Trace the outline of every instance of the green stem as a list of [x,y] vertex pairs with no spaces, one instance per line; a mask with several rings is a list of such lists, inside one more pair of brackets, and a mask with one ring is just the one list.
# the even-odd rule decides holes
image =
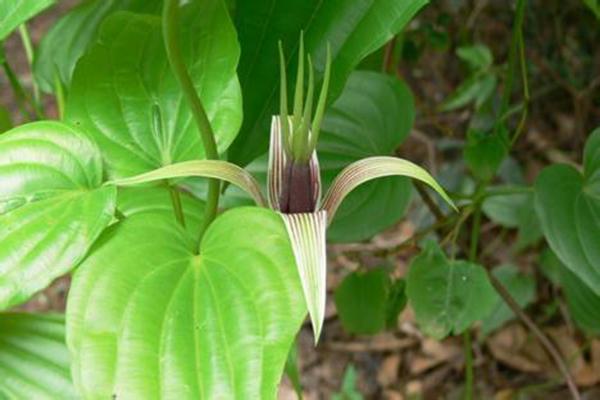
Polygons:
[[[162,17],[163,27],[163,37],[170,66],[178,81],[189,105],[196,123],[199,129],[207,160],[208,159],[218,160],[218,153],[214,134],[208,117],[201,101],[197,93],[184,61],[178,41],[179,13],[179,0],[165,0]],[[201,241],[203,235],[207,228],[216,217],[218,205],[220,182],[215,179],[209,179],[208,184],[208,192],[207,196],[204,216],[199,235]]]
[[27,120],[32,120],[32,117],[26,106],[26,95],[23,88],[20,83],[18,78],[15,74],[10,66],[6,60],[2,64],[4,71],[13,91],[18,108],[23,117]]
[[176,219],[181,226],[185,227],[185,220],[180,194],[177,188],[167,182],[168,187],[174,212]]
[[55,98],[58,110],[59,119],[62,120],[64,116],[65,104],[65,99],[64,88],[59,76],[58,72],[55,72],[54,76]]
[[39,88],[36,81],[33,75],[33,60],[34,54],[32,42],[25,22],[19,26],[19,31],[20,35],[25,51],[28,64],[32,78],[33,100],[37,106],[41,109],[40,96]]

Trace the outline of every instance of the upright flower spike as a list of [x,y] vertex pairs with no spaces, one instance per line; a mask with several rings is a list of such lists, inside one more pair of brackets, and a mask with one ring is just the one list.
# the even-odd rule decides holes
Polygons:
[[[301,36],[298,72],[294,100],[293,116],[288,115],[285,63],[282,48],[280,43],[281,85],[280,115],[272,117],[268,172],[268,206],[281,214],[290,240],[313,329],[315,342],[319,339],[324,319],[326,295],[326,229],[346,195],[361,184],[376,178],[388,176],[405,176],[424,182],[436,191],[452,208],[456,208],[446,193],[426,171],[414,163],[394,157],[371,157],[354,162],[345,168],[335,179],[321,203],[321,181],[316,149],[320,126],[325,109],[331,62],[328,48],[323,83],[313,118],[311,114],[314,79],[312,68],[312,59],[308,56],[309,72],[307,100],[303,98],[304,67],[303,40]],[[251,195],[259,206],[265,206],[259,185],[248,172],[231,163],[215,160],[196,160],[174,164],[137,176],[114,181],[107,184],[122,186],[135,185],[153,181],[190,176],[196,176],[221,179],[237,185]]]

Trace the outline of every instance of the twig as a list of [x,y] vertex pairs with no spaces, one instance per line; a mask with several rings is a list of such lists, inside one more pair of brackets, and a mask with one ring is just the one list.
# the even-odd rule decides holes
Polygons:
[[414,185],[418,193],[428,208],[432,213],[435,217],[437,222],[443,221],[445,217],[444,214],[435,202],[431,197],[425,188],[422,183],[416,181]]
[[537,338],[554,361],[562,375],[572,395],[573,399],[580,400],[581,396],[564,360],[554,345],[550,340],[521,308],[508,291],[496,277],[488,270],[487,271],[488,276],[492,284],[498,293],[509,307]]
[[414,338],[401,338],[397,339],[393,339],[382,341],[360,342],[330,342],[325,344],[325,347],[329,350],[333,351],[354,353],[369,352],[381,352],[396,351],[414,346],[414,345],[418,344],[418,340]]

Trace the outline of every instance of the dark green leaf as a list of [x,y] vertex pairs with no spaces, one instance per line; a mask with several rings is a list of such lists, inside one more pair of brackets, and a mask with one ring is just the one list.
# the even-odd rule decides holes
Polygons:
[[299,369],[298,350],[298,344],[296,340],[292,346],[289,352],[285,367],[285,372],[293,386],[297,396],[301,400],[302,398],[302,394],[301,373]]
[[1,134],[13,127],[11,118],[10,113],[5,107],[1,106],[0,107],[0,134]]
[[38,400],[67,399],[78,398],[71,382],[69,367],[69,355],[65,342],[65,336],[64,315],[40,315],[12,313],[0,314],[0,398],[15,399],[34,399]]
[[600,129],[596,129],[587,140],[584,156],[584,173],[582,174],[571,166],[563,165],[553,165],[544,169],[539,175],[535,184],[535,208],[545,236],[551,248],[565,265],[572,272],[598,295],[600,295]]
[[[93,135],[103,151],[109,178],[114,179],[138,174],[180,161],[203,158],[204,152],[196,125],[178,84],[168,65],[164,48],[159,17],[120,12],[109,17],[102,26],[98,42],[79,62],[73,76],[73,81],[66,112],[68,120],[83,127]],[[181,46],[194,83],[204,104],[214,130],[219,151],[223,152],[237,134],[241,120],[241,96],[235,69],[237,65],[239,50],[235,32],[223,3],[219,0],[189,3],[182,11]]]
[[0,0],[0,42],[4,40],[10,33],[20,25],[36,15],[54,3],[54,0]]
[[247,207],[228,211],[216,219],[203,237],[200,255],[194,254],[194,241],[170,218],[148,213],[135,215],[118,224],[108,233],[76,272],[68,301],[68,344],[73,356],[73,373],[76,386],[86,398],[121,398],[274,399],[290,347],[306,315],[303,293],[286,231],[280,216],[270,210]]
[[70,87],[71,79],[75,66],[80,57],[88,50],[95,41],[99,26],[106,17],[117,10],[127,10],[137,12],[155,12],[160,10],[162,2],[154,0],[93,0],[82,2],[57,21],[43,38],[39,46],[34,62],[34,75],[41,89],[46,92],[54,92],[57,78],[66,88]]
[[391,329],[395,328],[397,323],[398,317],[400,313],[405,307],[407,302],[406,289],[406,281],[402,279],[398,279],[391,284],[388,296],[386,308],[386,328]]
[[365,272],[354,272],[346,276],[335,292],[335,302],[339,317],[344,327],[349,333],[362,334],[373,334],[377,333],[385,328],[387,319],[387,305],[391,282],[389,275],[385,269],[378,268]]
[[[535,299],[536,289],[536,285],[534,277],[521,273],[518,268],[512,265],[503,265],[491,271],[495,276],[509,292],[520,307],[524,308]],[[481,329],[483,335],[487,335],[503,325],[506,322],[516,317],[513,312],[498,294],[494,292],[495,296],[495,303],[491,312],[483,319]]]
[[96,239],[111,221],[115,206],[116,190],[110,187],[102,188],[102,161],[97,147],[79,130],[58,122],[35,122],[18,127],[0,136],[0,229],[0,309],[25,301],[35,292],[45,287],[53,280],[69,271],[79,263]]
[[546,249],[541,254],[540,261],[543,271],[555,281],[554,283],[562,287],[571,316],[577,325],[583,330],[588,333],[596,335],[600,335],[600,297],[596,294],[561,262],[553,251]]
[[[381,155],[392,155],[394,151],[410,133],[415,116],[414,101],[410,89],[402,82],[395,78],[374,72],[356,71],[351,76],[341,96],[328,110],[323,121],[318,150],[323,182],[326,190],[334,179],[344,167],[353,162],[367,157]],[[346,198],[337,212],[334,220],[328,231],[328,240],[342,242],[365,240],[384,229],[393,225],[403,216],[411,198],[411,187],[409,179],[398,177],[390,177],[369,182],[356,189]]]
[[[306,0],[256,2],[249,0],[236,1],[236,24],[242,49],[242,56],[240,64],[240,79],[244,95],[244,120],[241,134],[234,143],[229,154],[230,161],[245,165],[267,150],[268,137],[271,115],[277,113],[279,81],[277,42],[282,39],[286,55],[291,59],[297,52],[299,31],[304,30],[305,48],[311,54],[318,76],[324,71],[327,43],[331,45],[332,63],[329,101],[333,100],[340,94],[351,71],[363,58],[383,45],[404,27],[427,0],[407,0],[403,1],[389,0],[330,0],[326,1]],[[290,83],[295,74],[289,72]]]
[[490,97],[496,87],[497,81],[496,76],[490,73],[473,74],[460,84],[453,93],[448,96],[439,107],[440,111],[450,111],[464,107],[474,102],[476,108],[480,108]]
[[467,134],[467,143],[464,150],[464,157],[466,162],[474,176],[483,181],[491,179],[495,174],[507,153],[507,148],[503,136],[498,134],[482,132],[477,130],[471,129]]
[[436,243],[428,241],[422,253],[412,260],[407,279],[407,294],[409,301],[415,312],[416,319],[424,333],[436,339],[442,339],[451,333],[458,334],[470,327],[472,323],[485,317],[493,309],[495,298],[495,292],[488,279],[485,271],[482,266],[464,261],[448,260]]
[[600,19],[600,1],[598,0],[583,0],[584,4],[593,12],[598,19]]
[[[500,225],[509,228],[518,228],[517,248],[521,249],[538,241],[542,236],[541,228],[536,216],[534,208],[534,190],[528,191],[526,187],[510,186],[499,186],[494,188],[490,188],[491,191],[515,190],[515,193],[499,194],[495,194],[486,198],[482,206],[483,211],[488,218]],[[522,190],[522,192],[517,192],[517,190]]]

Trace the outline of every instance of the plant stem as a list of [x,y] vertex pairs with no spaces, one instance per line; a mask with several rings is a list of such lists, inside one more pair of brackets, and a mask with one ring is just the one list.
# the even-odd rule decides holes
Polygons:
[[19,31],[22,42],[25,50],[26,56],[32,79],[33,96],[33,100],[37,106],[41,111],[40,95],[39,88],[35,79],[33,75],[33,60],[34,54],[33,47],[29,33],[25,22],[19,26]]
[[[192,80],[185,65],[178,40],[179,14],[179,0],[166,0],[164,4],[162,17],[163,29],[163,37],[170,66],[178,81],[189,105],[192,111],[193,116],[198,127],[206,155],[206,159],[218,160],[218,153],[213,130],[203,105],[197,93]],[[215,179],[208,179],[208,192],[207,196],[204,216],[199,235],[199,247],[202,238],[207,228],[216,217],[219,197],[220,182]]]
[[28,110],[26,106],[27,99],[26,98],[26,94],[18,78],[15,74],[10,66],[7,61],[2,62],[2,66],[13,91],[19,110],[22,116],[27,120],[32,120],[32,116]]
[[422,199],[426,205],[435,217],[438,222],[442,221],[444,218],[444,214],[435,202],[431,197],[421,182],[415,182],[414,186]]
[[519,46],[519,54],[521,71],[521,75],[523,87],[523,106],[520,120],[515,132],[511,140],[510,146],[512,147],[518,139],[520,135],[524,129],[527,118],[530,99],[527,71],[527,67],[525,59],[525,52],[523,36],[522,31],[519,31],[519,38],[518,42]]
[[64,116],[65,102],[64,90],[63,85],[60,79],[58,72],[55,72],[54,76],[55,98],[58,110],[58,115],[60,120],[62,120]]
[[181,226],[185,228],[185,219],[181,199],[178,189],[174,186],[167,182],[168,188],[170,195],[173,208],[176,219]]

